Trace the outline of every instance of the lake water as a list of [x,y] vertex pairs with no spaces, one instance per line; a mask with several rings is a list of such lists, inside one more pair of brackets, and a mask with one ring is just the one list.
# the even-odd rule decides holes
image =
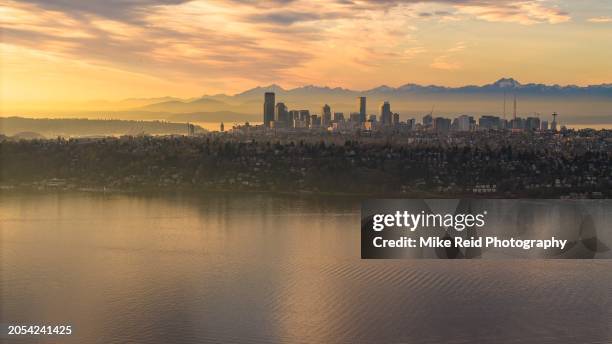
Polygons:
[[67,337],[0,337],[0,342],[13,343],[269,343],[353,343],[357,342],[430,343],[612,343],[612,261],[365,261],[359,259],[359,201],[339,198],[303,198],[257,195],[215,195],[207,197],[62,194],[17,195],[4,193],[0,198],[1,260],[1,324],[72,324],[75,334]]

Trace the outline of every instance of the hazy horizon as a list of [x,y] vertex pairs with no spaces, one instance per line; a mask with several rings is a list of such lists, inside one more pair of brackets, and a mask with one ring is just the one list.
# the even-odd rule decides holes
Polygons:
[[191,1],[187,0],[114,1],[111,7],[102,3],[40,0],[18,1],[7,0],[0,7],[2,37],[0,41],[1,93],[3,110],[52,107],[58,110],[74,110],[74,103],[103,99],[113,101],[129,98],[169,97],[191,98],[222,93],[233,94],[262,85],[277,84],[289,89],[305,85],[325,85],[356,90],[366,90],[382,85],[398,86],[407,83],[450,86],[483,85],[508,75],[524,83],[572,85],[592,85],[612,82],[612,3],[602,0],[573,1],[559,0],[484,1],[480,0],[388,1],[357,0],[303,1],[268,0],[255,2],[234,0]]
[[399,113],[402,120],[413,118],[419,119],[427,113],[453,118],[464,113],[477,117],[485,115],[513,116],[513,97],[517,97],[517,117],[537,116],[547,120],[553,112],[559,113],[561,123],[574,125],[583,124],[612,126],[610,107],[612,100],[612,86],[608,84],[583,87],[572,85],[549,85],[522,82],[513,78],[502,78],[482,85],[466,85],[458,88],[406,83],[398,87],[380,86],[367,90],[354,90],[337,87],[310,85],[293,88],[285,87],[275,84],[247,89],[232,95],[220,94],[189,98],[168,97],[130,98],[119,100],[104,100],[47,104],[37,108],[35,103],[23,108],[0,108],[0,116],[21,116],[39,118],[71,118],[149,120],[163,120],[175,122],[260,122],[264,93],[268,91],[276,92],[276,102],[283,102],[291,109],[307,109],[316,115],[324,104],[329,104],[334,112],[342,112],[347,115],[357,110],[355,101],[357,96],[367,96],[367,113],[376,114],[380,111],[380,103],[390,100],[392,110]]

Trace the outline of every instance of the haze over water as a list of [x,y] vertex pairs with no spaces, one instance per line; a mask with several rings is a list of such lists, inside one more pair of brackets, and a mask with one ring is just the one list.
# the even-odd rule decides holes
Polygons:
[[[367,261],[359,259],[359,200],[340,198],[302,198],[259,195],[150,196],[64,194],[4,195],[0,198],[1,261],[1,324],[73,324],[73,336],[35,338],[42,343],[127,343],[276,342],[333,343],[338,342],[477,343],[599,343],[612,341],[612,261],[450,261],[410,260]],[[33,337],[11,338],[8,343],[32,343]]]

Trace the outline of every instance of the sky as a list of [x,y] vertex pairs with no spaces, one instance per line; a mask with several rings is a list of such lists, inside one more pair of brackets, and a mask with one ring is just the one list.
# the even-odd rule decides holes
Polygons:
[[0,106],[8,108],[89,100],[168,96],[189,97],[220,93],[233,94],[253,87],[274,84],[289,88],[312,84],[361,90],[383,85],[398,86],[409,83],[455,86],[490,83],[502,77],[513,77],[521,82],[586,85],[612,83],[612,0],[447,0],[429,1],[399,0],[211,0],[207,1],[167,0],[33,0],[19,1],[3,0],[0,4]]

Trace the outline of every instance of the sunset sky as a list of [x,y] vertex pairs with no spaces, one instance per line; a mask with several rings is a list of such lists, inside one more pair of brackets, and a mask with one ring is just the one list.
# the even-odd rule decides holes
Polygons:
[[4,0],[0,5],[0,67],[1,101],[4,107],[95,99],[119,99],[131,97],[175,96],[188,97],[219,93],[233,94],[255,86],[275,83],[287,88],[311,84],[364,90],[384,84],[394,86],[410,83],[447,85],[486,84],[504,76],[513,77],[522,82],[532,82],[587,85],[612,82],[612,0],[555,1],[539,0],[508,1],[504,0],[442,0],[438,1],[352,0],[309,1],[295,0],[221,0],[199,1],[167,0],[114,0],[102,1],[46,0],[16,1]]

